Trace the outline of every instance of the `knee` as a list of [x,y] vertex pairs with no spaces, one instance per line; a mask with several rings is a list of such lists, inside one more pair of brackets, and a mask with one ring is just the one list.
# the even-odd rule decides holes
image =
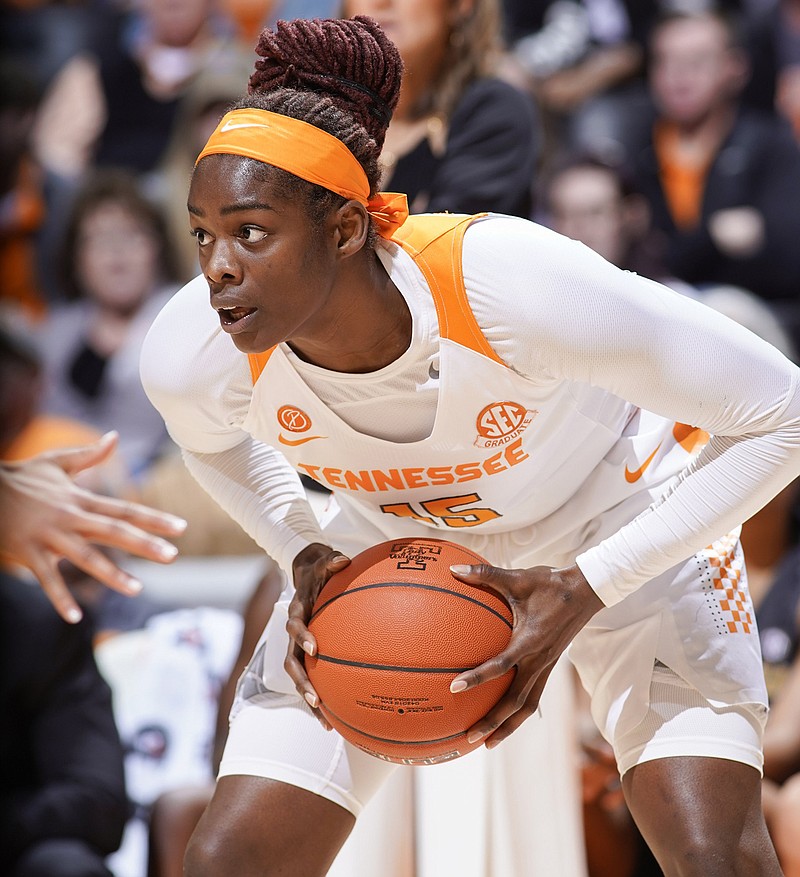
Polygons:
[[737,839],[725,832],[697,832],[671,847],[668,853],[666,862],[659,861],[668,877],[749,877],[753,875],[774,874],[775,855],[765,825],[748,827]]
[[205,833],[195,832],[187,845],[184,860],[184,877],[210,877],[223,874],[224,870],[222,850],[220,843]]
[[200,828],[192,836],[187,845],[183,863],[184,877],[226,877],[232,873],[244,877],[252,873],[253,863],[242,858],[242,850],[232,843],[223,833],[207,828]]

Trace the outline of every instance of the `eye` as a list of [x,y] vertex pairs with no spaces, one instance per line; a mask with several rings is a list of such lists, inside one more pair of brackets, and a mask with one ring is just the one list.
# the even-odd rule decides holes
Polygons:
[[240,236],[248,243],[257,243],[262,241],[266,238],[268,233],[259,227],[253,226],[243,226],[240,232]]
[[212,237],[205,231],[201,228],[195,228],[190,231],[191,235],[196,238],[198,243],[201,247],[209,243]]

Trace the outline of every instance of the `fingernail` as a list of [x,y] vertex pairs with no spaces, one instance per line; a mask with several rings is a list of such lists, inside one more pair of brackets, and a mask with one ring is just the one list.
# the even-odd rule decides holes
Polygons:
[[462,691],[467,688],[467,682],[460,680],[456,680],[451,683],[450,688],[451,693],[457,693]]
[[314,656],[314,645],[308,641],[304,641],[302,645],[303,650],[310,656]]
[[72,608],[67,610],[66,617],[68,622],[72,624],[78,623],[82,618],[82,614],[80,610],[76,608]]
[[318,699],[316,695],[310,692],[305,692],[304,697],[306,701],[310,707],[315,708],[318,706]]
[[472,744],[477,742],[485,736],[485,732],[474,731],[467,735],[467,739],[468,743]]
[[497,747],[501,741],[490,740],[484,745],[487,749],[491,750]]
[[450,570],[453,574],[460,575],[468,575],[472,569],[469,565],[459,564],[454,564],[450,566]]
[[135,579],[129,579],[127,583],[127,588],[129,592],[136,593],[140,593],[143,587],[142,584],[139,580]]
[[178,553],[178,549],[174,546],[170,544],[158,545],[158,552],[161,557],[166,560],[174,559]]

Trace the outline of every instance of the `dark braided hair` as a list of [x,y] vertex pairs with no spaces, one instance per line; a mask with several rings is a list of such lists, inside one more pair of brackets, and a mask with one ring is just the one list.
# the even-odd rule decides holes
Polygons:
[[[372,195],[377,191],[380,175],[378,160],[389,122],[399,96],[403,66],[397,49],[372,18],[357,15],[354,19],[301,19],[278,22],[275,30],[264,29],[255,48],[259,56],[249,82],[249,95],[234,106],[259,108],[305,121],[341,140],[352,152],[366,173]],[[311,217],[321,221],[327,211],[345,202],[341,196],[278,169],[262,165],[256,173],[290,197],[305,194]]]

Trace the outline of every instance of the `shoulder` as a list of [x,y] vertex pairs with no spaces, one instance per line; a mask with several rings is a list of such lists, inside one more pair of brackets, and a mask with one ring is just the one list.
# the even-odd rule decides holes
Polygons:
[[474,221],[465,232],[463,262],[466,270],[469,263],[487,262],[500,271],[504,266],[510,269],[522,265],[538,267],[537,275],[559,266],[574,266],[576,261],[604,261],[586,246],[534,221],[518,217],[490,213],[486,217]]
[[[169,299],[155,318],[147,333],[141,350],[140,369],[142,383],[151,401],[163,416],[174,438],[186,446],[175,433],[175,423],[190,422],[205,432],[211,427],[213,432],[230,427],[245,416],[252,389],[248,360],[221,329],[217,316],[209,304],[208,286],[204,278],[199,276],[183,287]],[[196,449],[210,451],[216,449],[210,446]]]
[[755,151],[767,151],[778,146],[789,150],[800,159],[800,150],[788,123],[772,114],[758,109],[747,108],[741,111],[738,115],[730,138],[729,143]]
[[487,77],[476,80],[467,86],[452,113],[451,128],[457,129],[464,125],[496,126],[502,124],[506,125],[517,131],[529,131],[535,126],[536,117],[534,101],[516,87],[498,78]]

